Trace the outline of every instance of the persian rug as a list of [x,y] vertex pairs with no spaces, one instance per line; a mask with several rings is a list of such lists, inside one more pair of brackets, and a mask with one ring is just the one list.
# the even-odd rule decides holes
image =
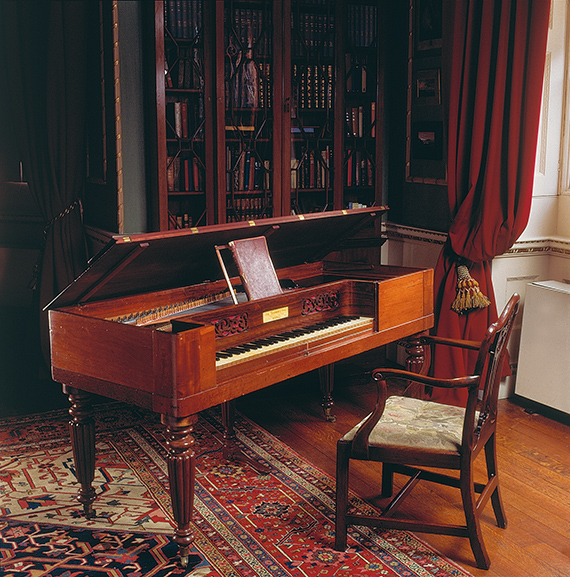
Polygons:
[[[465,577],[471,575],[410,533],[402,532],[378,532],[362,527],[350,528],[348,551],[334,551],[334,481],[275,438],[240,414],[236,419],[236,435],[244,453],[271,469],[269,474],[261,474],[248,466],[226,461],[221,456],[222,428],[216,409],[201,414],[196,430],[197,466],[194,524],[195,540],[187,569],[177,565],[177,549],[170,539],[173,531],[162,425],[156,415],[117,403],[96,406],[97,455],[95,485],[97,494],[95,519],[85,519],[76,498],[77,488],[65,410],[0,420],[0,574],[16,577],[76,577],[85,575],[123,577],[187,575],[194,577],[344,576],[377,575],[392,577]],[[362,510],[371,509],[364,501],[352,494],[353,505]]]

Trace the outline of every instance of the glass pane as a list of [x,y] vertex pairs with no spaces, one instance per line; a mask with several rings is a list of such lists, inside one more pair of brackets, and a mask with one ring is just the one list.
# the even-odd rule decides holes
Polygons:
[[333,208],[332,176],[334,93],[334,2],[322,0],[311,4],[294,0],[292,4],[291,21],[291,49],[292,59],[291,78],[292,96],[291,119],[291,140],[292,144],[291,167],[291,209],[293,213],[318,212]]
[[258,2],[252,7],[252,2],[226,2],[224,18],[225,22],[225,119],[226,153],[226,218],[228,222],[265,218],[273,216],[272,178],[273,160],[273,113],[272,109],[273,69],[272,52],[273,2]]
[[375,200],[375,166],[376,134],[377,39],[377,6],[365,3],[349,3],[347,17],[347,45],[345,51],[345,146],[343,166],[344,208],[360,208],[372,205]]
[[165,59],[167,171],[169,228],[182,228],[206,224],[206,199],[204,182],[205,166],[204,137],[204,53],[202,0],[194,0],[183,2],[168,0],[165,4]]

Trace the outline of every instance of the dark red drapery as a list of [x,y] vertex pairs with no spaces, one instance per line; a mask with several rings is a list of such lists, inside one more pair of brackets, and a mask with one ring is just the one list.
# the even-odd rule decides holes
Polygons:
[[[448,192],[452,220],[447,243],[440,256],[435,273],[436,333],[441,336],[481,341],[486,329],[497,317],[490,265],[493,258],[507,251],[525,229],[530,211],[550,5],[549,0],[444,0],[445,26],[448,33],[450,72],[448,87]],[[471,275],[491,301],[491,306],[460,315],[450,309],[456,294],[457,277],[455,267],[459,256],[467,261]],[[440,377],[468,373],[474,360],[456,350],[436,350],[434,373]],[[460,394],[438,393],[434,392],[431,399],[464,406],[467,396]]]
[[41,262],[37,272],[35,298],[39,310],[40,338],[45,360],[49,359],[47,313],[40,310],[85,269],[87,261],[87,252],[81,212],[81,204],[86,176],[86,148],[85,144],[86,96],[87,2],[68,0],[0,2],[0,77],[4,82],[2,89],[7,91],[11,114],[18,128],[16,142],[30,188],[45,223]]

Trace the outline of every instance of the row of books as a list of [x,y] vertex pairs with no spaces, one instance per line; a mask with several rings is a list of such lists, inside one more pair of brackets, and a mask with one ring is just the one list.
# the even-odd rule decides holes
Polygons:
[[270,189],[270,176],[271,164],[270,160],[263,160],[259,158],[250,150],[243,151],[237,147],[226,146],[226,189],[228,192],[233,191],[253,191],[255,190]]
[[228,195],[226,210],[228,222],[248,220],[254,220],[270,216],[266,208],[266,200],[264,196],[259,194],[250,194],[236,196]]
[[165,64],[165,82],[166,88],[195,89],[202,90],[204,82],[202,68],[202,63],[199,57],[199,51],[197,47],[189,48],[172,49]]
[[251,59],[246,59],[242,65],[233,71],[228,63],[226,69],[226,104],[233,109],[248,108],[271,108],[272,104],[272,67],[270,63],[266,62],[256,62]]
[[299,162],[295,159],[291,159],[291,187],[293,190],[298,189],[321,189],[330,188],[330,168],[332,165],[332,149],[327,145],[325,149],[319,150],[312,150]]
[[346,176],[344,184],[348,187],[370,187],[374,186],[374,165],[371,159],[360,150],[352,150],[347,150],[346,167]]
[[174,229],[191,228],[193,225],[193,220],[191,215],[187,212],[174,214],[171,212],[169,212],[169,229]]
[[298,14],[298,21],[294,21],[294,26],[292,39],[292,55],[295,57],[316,56],[317,54],[322,57],[330,58],[334,57],[334,14],[319,14],[302,12]]
[[372,5],[353,4],[349,4],[348,9],[347,21],[348,27],[348,38],[350,43],[356,47],[368,47],[372,45],[376,37],[377,23],[377,7]]
[[164,2],[165,18],[165,26],[174,38],[193,38],[197,36],[202,25],[202,3],[198,0],[167,0]]
[[[233,9],[233,16],[227,18],[227,22],[233,22],[233,29],[227,32],[226,42],[227,52],[230,57],[234,53],[243,55],[248,48],[253,50],[256,57],[266,57],[272,55],[272,39],[269,33],[272,27],[272,13],[269,8],[265,10],[246,8]],[[266,3],[268,8],[272,3]]]
[[204,112],[202,94],[200,98],[189,100],[187,97],[179,101],[169,102],[166,105],[167,139],[182,139],[201,138],[203,134]]
[[366,105],[362,105],[347,107],[345,112],[346,124],[346,136],[353,137],[361,138],[366,136],[375,137],[376,129],[376,104],[374,101]]
[[325,66],[313,65],[301,65],[293,64],[293,79],[295,104],[301,109],[332,109],[333,103],[333,66],[329,64]]
[[226,76],[228,83],[229,92],[227,102],[236,108],[255,108],[259,107],[260,93],[260,71],[257,64],[251,57],[251,51],[248,51],[248,56],[236,66],[231,65],[226,71]]
[[169,192],[198,192],[204,190],[203,174],[203,170],[200,163],[196,157],[188,158],[183,158],[179,155],[167,158],[167,188]]

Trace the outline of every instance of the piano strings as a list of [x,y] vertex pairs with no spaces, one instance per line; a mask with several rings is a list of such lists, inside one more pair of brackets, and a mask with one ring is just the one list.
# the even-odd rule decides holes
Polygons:
[[137,326],[142,326],[151,324],[165,320],[165,319],[183,314],[195,308],[219,301],[231,295],[228,289],[227,289],[221,292],[208,294],[198,298],[192,298],[182,301],[174,303],[169,303],[159,307],[142,311],[137,311],[124,315],[106,318],[106,320],[127,324],[133,324]]

